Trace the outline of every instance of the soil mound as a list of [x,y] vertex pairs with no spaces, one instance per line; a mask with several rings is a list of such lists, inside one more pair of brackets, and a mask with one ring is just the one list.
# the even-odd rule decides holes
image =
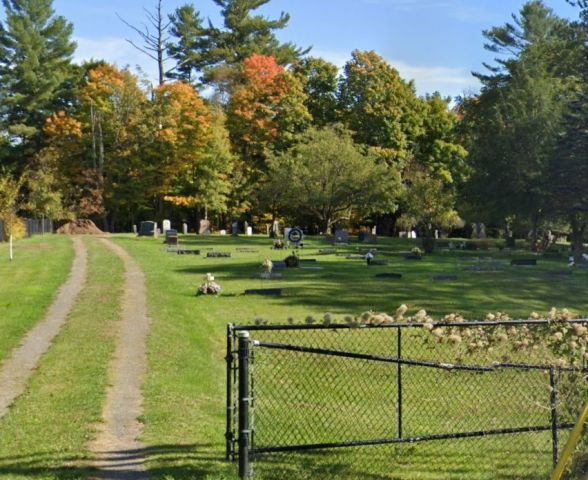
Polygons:
[[103,234],[104,232],[99,229],[91,220],[84,219],[80,219],[68,223],[60,227],[57,231],[58,234],[73,235],[94,235]]

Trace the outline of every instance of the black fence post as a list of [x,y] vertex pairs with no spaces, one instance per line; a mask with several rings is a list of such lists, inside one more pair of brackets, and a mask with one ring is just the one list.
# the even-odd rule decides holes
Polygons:
[[556,374],[556,370],[555,367],[551,367],[550,370],[551,403],[551,427],[553,447],[553,460],[554,466],[557,466],[559,459],[558,429],[557,403],[558,397]]
[[[398,430],[397,434],[398,438],[402,438],[403,434],[402,415],[402,366],[400,361],[397,364],[397,430]],[[402,332],[401,328],[397,328],[397,356],[399,360],[402,358]]]
[[239,385],[239,436],[238,440],[239,448],[239,478],[244,479],[249,478],[250,474],[249,455],[250,444],[249,413],[250,400],[249,393],[249,359],[250,347],[249,332],[244,331],[239,333],[238,351]]
[[229,324],[227,327],[227,340],[226,363],[226,373],[227,377],[226,382],[226,431],[225,435],[226,441],[226,460],[228,461],[234,459],[233,452],[233,444],[234,438],[232,425],[233,423],[233,400],[232,395],[233,385],[232,381],[233,375],[233,324]]

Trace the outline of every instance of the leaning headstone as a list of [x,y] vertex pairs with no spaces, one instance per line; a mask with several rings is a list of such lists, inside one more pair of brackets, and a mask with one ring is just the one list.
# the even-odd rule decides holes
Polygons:
[[164,233],[169,230],[171,229],[171,221],[169,220],[163,220],[162,228],[163,232]]
[[209,220],[207,219],[201,219],[200,222],[199,231],[199,235],[210,235],[211,233],[211,224]]
[[188,234],[188,225],[185,223],[184,222],[182,226],[183,234],[186,235]]
[[139,230],[139,236],[156,236],[157,228],[157,223],[155,222],[149,221],[145,221],[140,223]]

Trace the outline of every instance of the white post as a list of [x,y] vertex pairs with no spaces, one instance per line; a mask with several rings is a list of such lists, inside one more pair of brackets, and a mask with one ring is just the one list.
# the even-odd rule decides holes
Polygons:
[[11,262],[13,259],[13,238],[12,234],[10,234],[9,239],[9,256]]

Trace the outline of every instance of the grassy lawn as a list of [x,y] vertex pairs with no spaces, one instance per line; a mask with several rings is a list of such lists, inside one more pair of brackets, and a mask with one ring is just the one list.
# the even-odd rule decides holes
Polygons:
[[[88,458],[87,445],[93,434],[93,425],[100,421],[104,394],[107,380],[106,373],[109,361],[114,349],[114,337],[119,316],[119,299],[122,291],[123,265],[118,259],[95,239],[87,238],[86,243],[89,255],[87,288],[83,291],[66,324],[45,356],[37,372],[33,375],[26,393],[16,401],[8,415],[0,421],[0,477],[5,478],[84,478],[88,472],[82,467]],[[38,239],[25,245],[32,246],[45,245],[59,258],[70,240],[52,236],[48,241]],[[30,270],[38,271],[44,257],[27,258]],[[46,259],[57,271],[56,259]],[[31,248],[31,257],[39,250]],[[5,296],[4,285],[0,291]]]
[[70,239],[57,236],[39,236],[15,242],[14,247],[14,260],[9,262],[8,244],[0,242],[0,363],[22,338],[44,315],[54,299],[58,289],[65,281],[70,270],[73,259],[73,247]]
[[[317,250],[327,246],[309,239],[302,257],[316,258],[319,269],[282,270],[283,279],[270,281],[254,278],[263,259],[282,260],[286,252],[270,250],[268,238],[190,237],[180,239],[186,247],[231,252],[232,258],[205,258],[206,251],[200,256],[182,256],[166,252],[160,240],[122,236],[114,238],[135,257],[146,273],[153,327],[149,345],[149,370],[145,391],[145,443],[149,446],[148,462],[152,478],[202,478],[212,480],[234,478],[235,466],[224,464],[224,408],[226,323],[251,324],[259,317],[274,323],[285,323],[290,316],[302,323],[308,314],[320,318],[327,310],[340,320],[344,314],[356,314],[369,309],[392,312],[404,302],[413,310],[424,308],[435,316],[458,311],[468,318],[480,318],[490,311],[507,311],[514,317],[526,318],[531,311],[548,311],[552,306],[567,307],[582,313],[588,311],[588,270],[576,269],[570,277],[551,277],[548,272],[566,270],[566,259],[540,259],[537,267],[510,267],[509,259],[530,256],[524,252],[440,252],[421,261],[406,261],[403,256],[411,247],[409,241],[385,240],[377,248],[388,252],[389,266],[367,267],[364,262],[333,255],[320,255]],[[521,436],[510,445],[493,438],[380,448],[369,447],[336,453],[322,452],[290,457],[276,455],[259,466],[262,478],[321,478],[322,473],[346,472],[346,478],[384,479],[497,478],[536,478],[537,453],[549,448],[549,438],[543,434]],[[434,410],[408,412],[408,418],[422,418],[420,426],[427,433],[446,420],[444,409],[437,406]],[[221,297],[195,297],[194,293],[207,272],[212,272],[224,289]],[[502,272],[485,273],[463,270],[464,266],[477,266],[488,256],[504,263]],[[283,297],[243,296],[245,288],[284,288]],[[422,406],[436,384],[433,377],[411,394]],[[382,280],[374,277],[379,272],[403,273],[403,280]],[[458,281],[436,283],[432,278],[436,274],[458,274]],[[353,412],[347,412],[345,424],[354,423]],[[390,372],[379,372],[382,378],[394,381]],[[358,245],[342,249],[355,254]],[[242,247],[258,250],[254,252],[237,251]],[[487,408],[482,415],[489,417],[492,409]],[[518,460],[511,455],[513,449],[519,453]],[[266,422],[272,422],[271,413],[267,413]],[[377,456],[387,461],[378,463]]]

